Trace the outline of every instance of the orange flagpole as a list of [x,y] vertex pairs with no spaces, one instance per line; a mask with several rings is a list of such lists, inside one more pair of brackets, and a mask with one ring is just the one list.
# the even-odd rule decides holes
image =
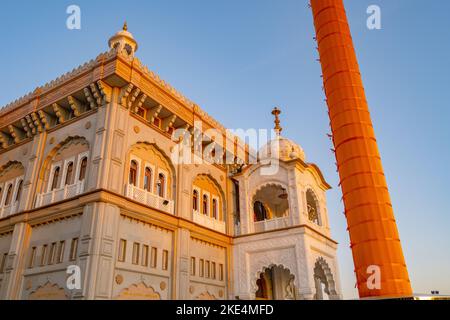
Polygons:
[[[333,140],[341,185],[356,274],[358,291],[361,298],[370,297],[412,297],[412,291],[390,198],[372,123],[344,6],[343,0],[311,0],[311,4],[323,76],[325,94],[326,94]],[[379,270],[379,287],[376,281],[376,271]]]

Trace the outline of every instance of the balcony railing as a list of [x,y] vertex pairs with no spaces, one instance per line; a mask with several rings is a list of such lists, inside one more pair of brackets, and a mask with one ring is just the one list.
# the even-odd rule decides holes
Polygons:
[[193,211],[193,220],[194,222],[211,229],[224,233],[226,232],[226,228],[225,223],[226,222],[218,220],[203,214],[197,211]]
[[84,180],[71,185],[66,185],[62,188],[56,189],[46,193],[38,194],[36,200],[36,207],[40,207],[43,206],[60,201],[74,197],[84,192]]
[[15,202],[7,206],[0,208],[0,218],[3,218],[13,214],[16,213],[19,207],[19,203],[20,202],[16,201]]
[[144,204],[150,207],[163,211],[167,213],[174,214],[174,204],[173,200],[162,198],[154,194],[143,189],[141,189],[133,185],[128,184],[126,187],[126,197],[127,197],[136,201]]
[[280,229],[291,226],[292,225],[291,218],[291,217],[287,216],[289,217],[283,217],[266,220],[262,221],[254,222],[254,232],[261,232],[273,230]]

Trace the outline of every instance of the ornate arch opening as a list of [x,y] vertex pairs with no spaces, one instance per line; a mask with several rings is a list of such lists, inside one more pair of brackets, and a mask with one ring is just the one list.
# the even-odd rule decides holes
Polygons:
[[124,180],[128,185],[132,185],[141,190],[152,193],[162,198],[171,199],[175,198],[176,183],[175,170],[170,158],[166,155],[164,151],[157,146],[157,144],[145,141],[137,143],[130,147],[127,156],[127,163],[124,175]]
[[45,192],[64,187],[66,185],[72,185],[84,180],[86,176],[90,148],[89,143],[83,136],[70,136],[55,146],[49,153],[45,159],[39,174],[38,189],[41,192]]
[[21,162],[17,161],[10,161],[4,165],[0,167],[0,217],[15,213],[15,210],[17,210],[18,204],[21,198],[25,169]]
[[270,265],[262,268],[257,274],[252,284],[253,286],[253,291],[257,300],[297,300],[295,280],[295,275],[286,267],[282,265],[270,264]]
[[279,218],[285,217],[289,216],[289,196],[287,192],[287,188],[281,184],[275,183],[269,183],[259,186],[261,187],[257,188],[252,197],[252,203],[251,201],[253,216],[253,221],[257,222]]
[[306,192],[307,213],[309,221],[310,221],[320,226],[322,225],[322,220],[320,206],[318,198],[315,192],[310,188],[308,188]]
[[115,299],[116,300],[162,300],[160,295],[152,286],[148,286],[143,282],[139,282],[141,283],[133,284],[127,288],[123,289]]
[[192,185],[191,200],[191,206],[194,216],[200,214],[222,222],[226,220],[226,216],[225,195],[219,183],[209,174],[198,174],[193,181]]
[[328,264],[324,258],[319,257],[316,261],[314,268],[314,278],[316,290],[316,292],[314,299],[317,300],[336,299],[338,296],[335,286],[335,281],[331,270]]

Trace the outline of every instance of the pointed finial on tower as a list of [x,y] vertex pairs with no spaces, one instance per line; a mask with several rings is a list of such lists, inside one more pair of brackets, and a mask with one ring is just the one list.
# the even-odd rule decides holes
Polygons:
[[271,114],[275,116],[275,120],[274,121],[275,125],[274,129],[276,132],[278,136],[280,136],[282,129],[282,127],[280,125],[279,115],[281,114],[281,110],[276,107],[272,110],[272,112]]
[[125,20],[123,27],[123,31],[128,31],[128,28],[127,23]]

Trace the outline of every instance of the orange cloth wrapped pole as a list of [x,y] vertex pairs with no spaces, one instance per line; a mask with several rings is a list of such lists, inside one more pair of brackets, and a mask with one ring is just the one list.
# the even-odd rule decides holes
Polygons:
[[[319,53],[334,145],[341,185],[357,280],[357,285],[360,297],[412,297],[412,292],[388,189],[379,153],[352,39],[343,2],[342,0],[310,0],[313,14]],[[380,287],[376,285],[371,276],[378,266],[380,271]]]

